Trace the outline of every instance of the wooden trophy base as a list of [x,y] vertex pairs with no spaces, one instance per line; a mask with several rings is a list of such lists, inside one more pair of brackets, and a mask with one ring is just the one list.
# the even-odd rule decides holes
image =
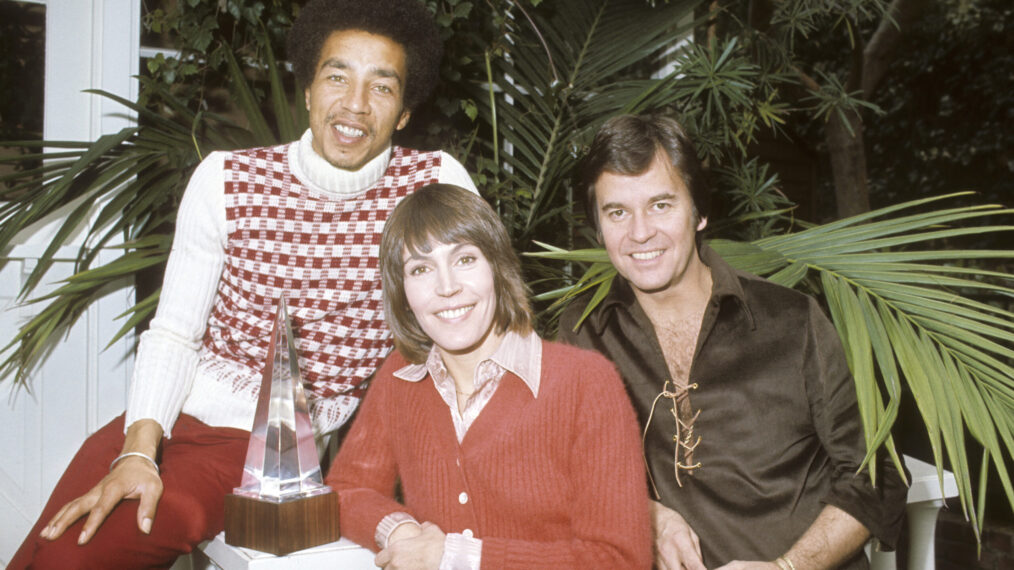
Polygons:
[[335,492],[328,493],[284,502],[274,502],[233,494],[225,495],[225,540],[227,544],[280,555],[336,541],[340,538],[338,511],[338,497]]

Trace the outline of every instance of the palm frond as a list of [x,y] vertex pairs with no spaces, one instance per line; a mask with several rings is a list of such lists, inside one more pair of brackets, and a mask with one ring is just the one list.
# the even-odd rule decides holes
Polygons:
[[561,235],[572,203],[567,196],[570,175],[578,155],[576,148],[587,140],[604,119],[621,111],[625,101],[608,95],[607,90],[621,72],[649,60],[680,32],[697,1],[675,0],[653,8],[640,0],[602,0],[590,3],[570,2],[550,3],[508,19],[509,37],[499,57],[489,57],[489,84],[474,84],[471,90],[481,118],[498,137],[482,142],[486,151],[503,161],[498,174],[500,187],[490,189],[499,200],[494,200],[509,219],[518,242]]

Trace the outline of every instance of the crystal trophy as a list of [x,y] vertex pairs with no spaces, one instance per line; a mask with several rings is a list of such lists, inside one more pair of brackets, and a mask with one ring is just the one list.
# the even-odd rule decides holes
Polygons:
[[225,500],[225,541],[231,545],[251,548],[280,555],[334,541],[339,538],[337,497],[323,481],[305,395],[303,391],[291,323],[284,298],[281,298],[272,331],[241,483]]

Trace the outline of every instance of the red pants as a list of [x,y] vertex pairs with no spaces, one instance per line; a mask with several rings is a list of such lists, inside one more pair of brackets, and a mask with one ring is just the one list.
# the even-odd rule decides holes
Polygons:
[[172,437],[163,439],[160,466],[164,492],[158,504],[150,535],[143,534],[137,527],[137,500],[125,500],[115,507],[90,541],[81,547],[76,544],[88,514],[74,523],[55,542],[40,538],[38,534],[63,505],[87,492],[108,473],[110,463],[120,452],[124,439],[124,418],[122,414],[86,440],[57,484],[39,519],[7,567],[11,570],[26,568],[53,569],[93,568],[121,569],[170,567],[179,555],[189,553],[198,544],[217,535],[224,528],[224,496],[240,483],[250,432],[236,429],[210,427],[190,416],[181,414],[172,431]]

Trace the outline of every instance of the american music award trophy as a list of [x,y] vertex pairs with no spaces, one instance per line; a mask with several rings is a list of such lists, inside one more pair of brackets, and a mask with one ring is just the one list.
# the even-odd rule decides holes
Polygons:
[[298,365],[298,358],[286,305],[282,298],[277,312],[273,328],[241,484],[225,499],[225,542],[231,545],[250,548],[279,555],[339,540],[338,499],[330,487],[324,485]]

